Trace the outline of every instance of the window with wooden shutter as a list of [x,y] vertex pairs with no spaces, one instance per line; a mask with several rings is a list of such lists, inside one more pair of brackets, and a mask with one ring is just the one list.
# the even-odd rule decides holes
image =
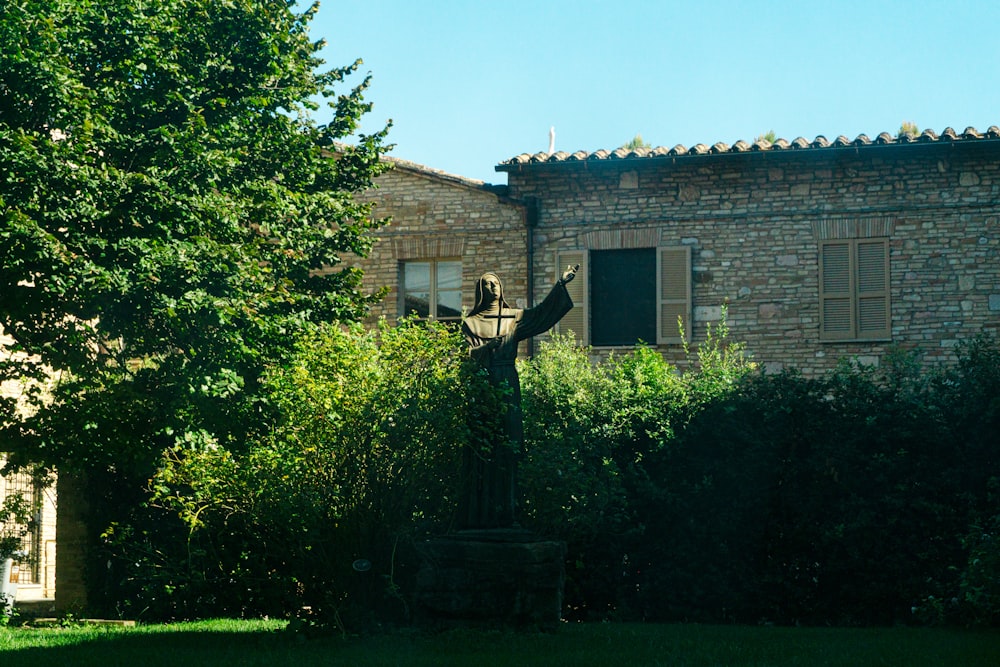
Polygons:
[[569,266],[580,265],[575,278],[566,287],[574,305],[570,312],[565,315],[556,326],[555,330],[561,333],[574,332],[576,340],[580,345],[589,345],[589,318],[588,307],[589,285],[588,251],[583,250],[557,252],[556,263],[556,279],[560,278]]
[[820,317],[821,341],[887,339],[890,335],[888,240],[883,238],[825,240],[820,243]]
[[682,342],[678,321],[682,321],[685,334],[690,335],[692,306],[691,285],[691,249],[687,246],[659,247],[563,251],[556,254],[557,275],[561,275],[568,265],[580,264],[576,279],[567,286],[575,307],[555,327],[560,332],[573,331],[579,344],[609,347],[631,346],[640,341],[650,344],[678,344]]
[[691,322],[691,250],[689,246],[657,248],[656,291],[658,298],[657,323],[657,344],[678,344],[683,342],[679,320],[686,336],[690,336]]

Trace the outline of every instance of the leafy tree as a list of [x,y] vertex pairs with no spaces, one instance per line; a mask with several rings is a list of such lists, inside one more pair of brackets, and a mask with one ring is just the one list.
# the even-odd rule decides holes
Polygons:
[[[353,321],[363,316],[376,295],[361,293],[359,272],[343,264],[344,255],[365,255],[372,242],[371,207],[356,202],[351,194],[369,187],[382,168],[378,158],[388,129],[357,137],[353,147],[339,142],[354,133],[369,105],[363,97],[368,78],[341,95],[334,92],[360,64],[325,70],[307,30],[317,4],[299,15],[286,0],[13,0],[0,13],[0,227],[0,326],[15,341],[0,363],[0,379],[27,379],[26,409],[17,412],[11,398],[0,406],[0,433],[24,459],[93,471],[146,474],[161,451],[171,446],[242,448],[265,410],[259,379],[266,365],[286,360],[298,335],[326,321]],[[326,97],[333,119],[321,125],[311,115]]]

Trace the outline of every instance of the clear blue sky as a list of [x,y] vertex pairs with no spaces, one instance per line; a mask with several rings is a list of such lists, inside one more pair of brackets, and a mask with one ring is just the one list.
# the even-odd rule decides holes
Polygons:
[[995,0],[824,1],[702,0],[322,0],[310,37],[329,41],[323,55],[330,67],[363,58],[362,73],[371,72],[374,80],[366,98],[375,104],[362,129],[370,131],[393,119],[391,155],[454,174],[504,184],[507,176],[494,170],[495,165],[520,153],[546,151],[550,126],[555,126],[557,151],[614,149],[639,134],[654,147],[749,140],[771,129],[784,138],[895,133],[905,119],[938,132],[950,126],[960,132],[970,125],[981,131],[1000,122],[1000,3]]

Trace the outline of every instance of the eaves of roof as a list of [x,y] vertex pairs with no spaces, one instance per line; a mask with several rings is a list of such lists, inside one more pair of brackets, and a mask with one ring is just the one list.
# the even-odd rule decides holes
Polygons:
[[421,164],[391,156],[383,155],[380,159],[392,165],[394,169],[407,172],[433,180],[477,190],[486,189],[488,185],[483,181],[453,174],[440,170],[431,168]]
[[865,133],[852,140],[842,135],[831,141],[821,135],[810,141],[800,137],[793,140],[778,139],[773,143],[760,139],[750,143],[740,140],[731,145],[721,142],[712,145],[698,144],[689,148],[682,146],[649,148],[567,152],[520,154],[497,165],[494,169],[499,172],[510,172],[550,165],[627,164],[638,166],[668,160],[675,161],[700,160],[726,156],[745,155],[782,155],[799,157],[829,155],[845,150],[897,150],[903,147],[972,145],[1000,147],[1000,128],[994,125],[982,133],[971,127],[959,134],[950,127],[938,134],[928,129],[916,136],[904,134],[895,136],[884,131],[871,140]]

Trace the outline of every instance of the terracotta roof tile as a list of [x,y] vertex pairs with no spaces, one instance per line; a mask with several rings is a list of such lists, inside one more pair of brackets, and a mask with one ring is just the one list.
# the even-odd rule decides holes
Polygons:
[[790,141],[779,137],[773,143],[760,138],[751,143],[740,139],[731,145],[724,142],[717,142],[710,146],[700,143],[688,148],[680,143],[669,149],[665,147],[627,149],[623,147],[612,150],[603,149],[590,152],[581,150],[570,153],[562,151],[551,154],[543,152],[533,154],[522,153],[500,164],[498,169],[508,166],[530,164],[612,160],[616,161],[715,155],[730,153],[798,151],[803,150],[822,150],[851,147],[900,145],[918,143],[957,142],[970,142],[1000,139],[1000,127],[992,125],[983,134],[970,125],[960,134],[950,127],[944,129],[939,135],[930,129],[925,129],[916,137],[907,134],[895,135],[888,132],[881,132],[873,139],[862,133],[852,140],[843,135],[838,136],[831,142],[820,134],[812,142],[800,136]]

